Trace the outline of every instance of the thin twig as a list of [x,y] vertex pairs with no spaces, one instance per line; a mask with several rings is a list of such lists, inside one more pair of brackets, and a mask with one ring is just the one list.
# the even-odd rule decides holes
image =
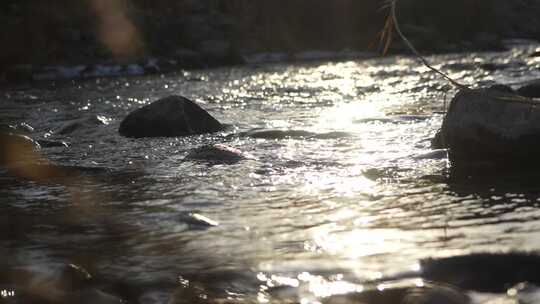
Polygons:
[[447,80],[456,87],[460,89],[469,89],[469,87],[458,82],[446,74],[434,67],[418,52],[414,46],[402,32],[399,24],[397,19],[396,8],[396,4],[398,0],[390,0],[392,1],[390,5],[391,16],[393,20],[394,27],[400,38],[404,41],[406,45],[413,53],[426,67],[440,75]]
[[[396,11],[397,11],[396,6],[398,0],[388,0],[389,2],[392,22],[395,29],[400,38],[404,41],[406,45],[421,62],[425,66],[429,69],[440,75],[449,82],[456,87],[463,90],[471,91],[470,87],[462,84],[453,79],[449,76],[431,65],[416,49],[414,46],[402,32],[398,21]],[[498,99],[502,101],[522,103],[532,105],[539,105],[539,103],[535,100],[514,94],[513,95],[493,96],[492,93],[490,97]],[[486,93],[480,92],[476,92],[480,94],[484,94]]]

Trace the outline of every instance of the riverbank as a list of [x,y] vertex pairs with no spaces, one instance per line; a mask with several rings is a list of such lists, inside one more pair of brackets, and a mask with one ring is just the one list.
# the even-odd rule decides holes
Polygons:
[[[129,0],[72,2],[63,0],[53,3],[6,1],[1,4],[0,20],[6,25],[0,37],[3,46],[0,52],[0,81],[16,82],[47,79],[75,78],[162,73],[184,69],[203,68],[268,61],[362,58],[377,52],[378,34],[383,27],[387,12],[381,9],[382,3],[376,0],[364,1],[342,0],[338,2],[296,0],[278,4],[268,1],[251,2],[243,0],[192,0],[151,2],[140,0]],[[540,4],[533,1],[454,1],[450,4],[434,3],[424,0],[404,1],[398,7],[399,19],[403,30],[419,50],[425,54],[479,51],[504,50],[503,39],[515,38],[540,39],[540,23],[535,16],[540,15]],[[405,46],[395,37],[390,51],[396,53],[408,52]]]

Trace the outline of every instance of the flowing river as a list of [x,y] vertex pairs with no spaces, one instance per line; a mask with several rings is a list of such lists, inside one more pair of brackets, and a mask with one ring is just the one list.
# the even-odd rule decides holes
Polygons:
[[[32,125],[31,138],[67,142],[69,146],[43,147],[40,153],[53,163],[83,172],[68,183],[54,181],[38,182],[0,170],[0,250],[2,271],[25,268],[37,276],[52,277],[69,263],[83,267],[98,281],[101,289],[132,302],[149,303],[203,303],[215,301],[243,302],[294,301],[313,304],[331,295],[358,290],[363,283],[418,269],[420,260],[481,252],[540,251],[540,185],[533,179],[502,175],[489,178],[452,178],[445,151],[431,149],[431,139],[440,127],[446,106],[456,91],[443,80],[411,57],[399,56],[353,61],[264,64],[128,78],[99,78],[79,81],[45,82],[0,89],[0,116],[4,123]],[[127,139],[117,134],[119,123],[130,111],[173,93],[194,100],[229,128],[222,133],[178,138]],[[527,57],[537,45],[514,45],[509,52],[438,55],[427,57],[435,65],[462,83],[485,86],[495,83],[517,83],[540,78],[540,58]],[[183,159],[191,149],[210,143],[223,143],[253,156],[234,164],[214,164]],[[82,118],[92,122],[60,132],[65,125]]]

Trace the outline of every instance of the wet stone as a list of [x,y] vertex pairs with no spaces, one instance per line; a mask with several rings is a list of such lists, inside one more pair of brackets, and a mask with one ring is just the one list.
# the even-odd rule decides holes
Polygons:
[[511,66],[508,64],[488,63],[483,63],[478,66],[482,69],[491,72],[495,71],[502,70],[509,68]]
[[181,214],[179,218],[181,222],[185,223],[193,229],[204,229],[217,226],[219,225],[219,223],[207,217],[197,213],[188,212],[186,213]]
[[443,65],[443,66],[440,68],[444,70],[459,71],[473,70],[477,68],[476,67],[475,64],[471,63],[453,62],[452,63],[448,63]]
[[[388,304],[467,304],[471,303],[470,298],[464,292],[450,286],[433,283],[424,283],[419,281],[416,284],[421,286],[417,286],[412,282],[399,282],[393,283],[384,288],[380,288],[368,289],[364,291],[331,296],[323,300],[323,304],[377,304],[381,303]],[[392,286],[394,284],[397,286]]]
[[91,116],[73,120],[67,122],[54,133],[56,133],[61,135],[65,135],[85,131],[91,131],[96,129],[94,128],[107,124],[107,120],[103,117],[94,115],[95,116]]
[[214,163],[235,163],[242,160],[249,158],[249,156],[238,149],[222,144],[215,144],[211,145],[206,145],[195,149],[189,152],[187,156],[183,160],[202,161]]
[[489,90],[494,90],[502,92],[511,93],[515,93],[515,90],[514,90],[509,86],[502,84],[496,84],[489,87]]
[[463,89],[453,98],[442,124],[440,135],[434,142],[437,148],[449,148],[449,157],[453,165],[457,165],[475,161],[490,162],[496,165],[510,165],[515,162],[532,161],[537,162],[536,156],[540,151],[540,144],[537,139],[540,134],[540,112],[537,101],[499,90],[487,89]]
[[508,288],[522,282],[528,282],[534,284],[540,284],[540,275],[537,271],[540,266],[540,256],[535,254],[529,253],[512,252],[510,253],[478,253],[460,256],[456,256],[434,259],[428,259],[421,261],[422,277],[428,280],[442,282],[456,286],[462,289],[483,292],[499,293],[506,292]]
[[168,137],[185,136],[195,134],[201,134],[215,132],[222,130],[223,126],[207,112],[191,100],[181,96],[168,96],[136,110],[127,115],[121,123],[119,129],[120,135],[127,137],[139,138],[146,137]]
[[516,91],[519,95],[531,98],[540,98],[540,81],[537,81],[524,86],[523,86]]
[[50,148],[59,147],[68,148],[69,146],[69,144],[67,142],[63,141],[45,140],[37,140],[37,141],[42,148]]
[[419,287],[408,290],[406,295],[401,303],[406,304],[466,304],[471,303],[470,299],[465,293],[461,292],[454,288],[448,286],[438,285],[426,285],[428,286]]
[[34,132],[34,128],[28,124],[24,122],[20,122],[22,123],[12,124],[0,124],[0,131],[6,132],[10,132],[14,133],[27,135],[33,132]]

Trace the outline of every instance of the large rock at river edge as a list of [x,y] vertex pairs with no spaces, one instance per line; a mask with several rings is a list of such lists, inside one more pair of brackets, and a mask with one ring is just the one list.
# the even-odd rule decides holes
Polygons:
[[540,98],[540,80],[537,80],[533,82],[523,86],[518,89],[517,92],[519,95],[532,98]]
[[524,161],[530,164],[531,160],[537,162],[540,154],[540,102],[517,95],[509,91],[492,88],[490,89],[464,89],[457,93],[451,103],[443,122],[439,137],[439,143],[444,147],[448,148],[450,160],[455,164],[466,163],[472,161],[491,162],[497,165],[507,165],[511,163]]
[[170,96],[154,102],[130,113],[121,123],[119,128],[119,132],[122,136],[138,138],[145,137],[173,137],[207,133],[219,131],[223,129],[223,125],[195,103],[181,96]]

